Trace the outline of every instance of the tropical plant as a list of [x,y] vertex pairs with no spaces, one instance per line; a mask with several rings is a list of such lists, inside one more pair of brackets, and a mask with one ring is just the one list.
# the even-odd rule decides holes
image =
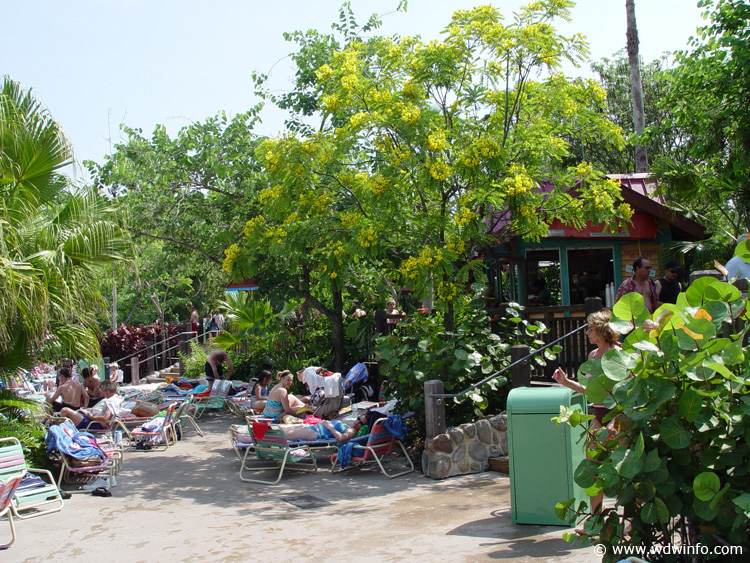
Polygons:
[[[648,558],[660,556],[659,560],[697,562],[714,559],[714,549],[729,545],[750,547],[750,408],[750,361],[744,343],[749,329],[746,298],[733,286],[712,278],[700,278],[678,297],[677,305],[665,304],[651,316],[645,308],[642,297],[636,293],[626,295],[614,305],[611,326],[625,336],[621,349],[609,351],[599,360],[588,361],[579,369],[579,381],[586,387],[586,400],[613,409],[604,421],[616,420],[617,435],[610,436],[606,428],[589,432],[588,456],[575,471],[575,480],[591,496],[602,492],[615,502],[592,514],[586,500],[572,499],[557,504],[560,517],[573,522],[584,516],[584,536],[606,547],[605,561],[619,561],[612,548],[626,545],[643,547]],[[574,426],[586,425],[592,417],[563,407],[558,420]],[[668,548],[676,546],[704,546],[705,552],[680,555]],[[734,560],[728,556],[721,556],[722,561]]]
[[204,368],[210,352],[205,349],[202,345],[195,340],[193,340],[189,343],[190,347],[190,353],[177,352],[184,367],[184,378],[194,380],[206,375]]
[[[30,367],[36,353],[43,348],[74,357],[99,357],[96,314],[104,303],[98,290],[97,276],[101,266],[122,258],[126,245],[120,229],[114,204],[90,189],[72,187],[60,170],[71,162],[71,148],[62,130],[29,89],[6,77],[0,91],[0,240],[0,377],[5,378],[19,367]],[[9,404],[8,391],[0,392],[0,412]],[[17,408],[11,404],[7,413]]]
[[[496,323],[491,323],[481,299],[457,299],[455,329],[447,332],[440,314],[417,314],[399,322],[397,329],[391,334],[377,338],[377,357],[380,361],[380,370],[385,379],[384,387],[388,395],[397,398],[402,411],[414,411],[418,428],[425,429],[424,383],[436,378],[442,381],[447,393],[458,393],[510,364],[510,350],[513,345],[524,344],[537,348],[544,344],[539,338],[547,329],[540,323],[530,323],[520,317],[521,306],[508,306],[508,317]],[[447,425],[457,425],[482,416],[487,413],[498,413],[504,411],[507,394],[507,377],[499,376],[465,395],[450,402],[447,411]],[[535,360],[544,364],[544,359],[538,356]]]

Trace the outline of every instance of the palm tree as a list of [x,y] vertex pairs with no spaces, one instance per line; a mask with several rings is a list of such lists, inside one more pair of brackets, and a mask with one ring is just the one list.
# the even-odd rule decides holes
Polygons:
[[[626,32],[628,57],[630,69],[631,94],[633,109],[635,134],[642,135],[645,129],[645,118],[643,96],[643,92],[640,69],[639,42],[635,11],[635,0],[626,0],[627,31]],[[646,146],[639,142],[635,148],[635,172],[648,172],[648,159]]]
[[95,314],[105,304],[98,290],[98,270],[105,264],[121,259],[127,241],[118,225],[115,205],[88,188],[72,186],[61,170],[72,162],[72,148],[62,130],[32,92],[5,76],[0,94],[0,312],[0,378],[6,379],[19,368],[29,366],[37,352],[46,346],[55,346],[57,353],[79,357],[97,357],[99,353]]

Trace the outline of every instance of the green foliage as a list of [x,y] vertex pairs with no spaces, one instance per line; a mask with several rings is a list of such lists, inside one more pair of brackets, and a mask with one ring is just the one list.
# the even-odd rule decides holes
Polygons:
[[[245,224],[245,238],[228,248],[225,266],[236,279],[251,276],[272,280],[276,290],[304,298],[332,322],[337,367],[344,367],[342,308],[344,293],[375,271],[393,288],[407,286],[418,298],[433,297],[449,328],[452,322],[452,302],[469,276],[472,253],[477,246],[492,245],[500,225],[534,240],[545,235],[554,218],[575,225],[604,222],[612,226],[630,217],[631,209],[620,201],[619,183],[609,181],[587,164],[567,167],[561,162],[569,155],[567,138],[584,138],[587,142],[618,146],[622,141],[619,129],[601,115],[604,93],[594,81],[570,81],[558,72],[564,61],[579,63],[588,50],[580,35],[565,37],[551,25],[556,18],[568,19],[571,1],[541,0],[521,9],[509,23],[490,5],[455,13],[442,40],[425,43],[410,37],[370,37],[359,33],[345,9],[339,31],[345,31],[343,40],[313,32],[293,35],[301,50],[293,56],[299,68],[294,93],[278,98],[263,90],[265,77],[255,76],[262,94],[291,110],[294,117],[318,117],[320,126],[304,128],[298,120],[291,133],[261,142],[254,154],[269,176],[269,185],[258,194],[259,214]],[[554,188],[544,195],[536,188],[537,182],[551,178]],[[575,184],[580,187],[577,199],[564,189]]]
[[[579,376],[589,401],[614,408],[604,421],[611,420],[617,436],[611,437],[605,429],[590,432],[589,452],[591,459],[583,462],[576,473],[576,482],[592,493],[602,491],[616,503],[586,520],[585,531],[593,540],[608,547],[605,561],[616,561],[610,546],[618,545],[662,546],[667,545],[735,545],[750,546],[750,514],[747,491],[750,486],[750,401],[747,397],[750,386],[750,348],[743,346],[750,326],[737,321],[746,320],[747,301],[734,286],[707,277],[696,280],[674,305],[664,305],[652,316],[644,313],[641,295],[616,303],[612,323],[624,334],[622,349],[607,352],[601,360],[590,361],[580,367]],[[559,514],[571,522],[588,513],[586,501],[559,503]],[[586,421],[569,419],[573,427]],[[693,561],[709,560],[703,555]]]
[[46,454],[46,447],[45,443],[46,429],[44,425],[35,421],[30,418],[23,418],[10,420],[0,416],[0,438],[11,437],[15,437],[21,442],[24,452],[24,456],[28,465],[37,468],[48,468],[49,463]]
[[[395,332],[377,339],[377,356],[381,361],[381,372],[385,379],[385,392],[398,399],[402,411],[415,411],[419,427],[424,429],[424,383],[435,378],[443,381],[446,393],[458,393],[510,364],[510,347],[517,344],[527,344],[532,347],[539,347],[542,343],[538,338],[546,329],[543,325],[531,323],[520,318],[519,307],[508,307],[507,318],[498,322],[494,332],[480,300],[461,303],[461,307],[456,312],[456,323],[453,331],[446,331],[441,314],[415,315],[400,322]],[[459,398],[447,401],[448,425],[457,425],[477,418],[489,413],[498,413],[504,409],[507,396],[507,377],[501,376]]]
[[204,367],[210,351],[207,352],[202,345],[195,340],[190,341],[190,354],[186,354],[178,351],[178,354],[184,365],[184,377],[187,379],[197,379],[200,377],[205,375],[205,371]]
[[704,16],[707,22],[689,42],[690,49],[675,54],[678,65],[674,70],[665,103],[672,107],[675,125],[685,132],[682,144],[685,152],[684,158],[663,159],[655,163],[660,177],[668,187],[667,194],[671,202],[695,210],[707,218],[706,224],[713,230],[723,230],[734,236],[748,231],[750,223],[750,114],[746,109],[750,88],[750,4],[734,0],[701,0],[698,4],[706,9]]

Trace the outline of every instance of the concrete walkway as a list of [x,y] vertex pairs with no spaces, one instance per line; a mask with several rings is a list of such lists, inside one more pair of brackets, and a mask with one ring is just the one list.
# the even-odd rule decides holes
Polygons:
[[[314,474],[287,473],[277,486],[255,485],[238,480],[239,462],[229,444],[228,425],[240,421],[226,413],[208,414],[198,422],[207,435],[202,439],[189,429],[182,441],[165,452],[129,452],[111,499],[84,494],[74,495],[58,513],[16,522],[17,541],[8,551],[0,553],[0,561],[25,562],[93,560],[116,563],[167,561],[215,562],[274,561],[435,561],[466,562],[489,561],[586,563],[600,561],[590,548],[571,547],[561,539],[564,528],[510,524],[509,477],[493,472],[434,481],[417,472],[389,481],[375,467],[332,476],[327,456],[321,459],[323,469]],[[9,537],[7,522],[0,522],[0,541]],[[306,500],[321,505],[316,508],[294,506]],[[394,468],[403,460],[393,459]]]

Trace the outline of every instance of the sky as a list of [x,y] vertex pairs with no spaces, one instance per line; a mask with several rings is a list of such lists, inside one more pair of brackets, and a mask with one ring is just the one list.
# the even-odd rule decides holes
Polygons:
[[[285,90],[292,85],[293,69],[288,57],[295,45],[284,40],[283,32],[312,29],[327,32],[338,17],[341,0],[210,0],[72,0],[63,3],[58,0],[0,0],[3,25],[0,35],[0,73],[34,89],[35,95],[50,111],[71,140],[77,163],[87,159],[101,163],[121,137],[120,124],[141,129],[148,136],[157,124],[164,124],[171,136],[191,122],[200,121],[223,110],[230,116],[247,110],[259,101],[253,94],[251,72],[269,73],[274,89]],[[662,54],[687,48],[687,41],[702,21],[696,0],[635,0],[642,60],[652,61]],[[383,25],[378,34],[420,35],[424,40],[438,39],[454,11],[488,3],[480,0],[409,0],[407,13],[394,13],[398,0],[350,0],[358,21],[363,24],[372,13],[383,14]],[[567,34],[581,32],[589,41],[592,61],[611,56],[625,47],[625,0],[579,0],[573,9],[571,23],[559,22],[558,29]],[[283,128],[283,115],[267,107],[261,113],[263,123],[254,129],[259,134],[274,136]],[[528,0],[497,0],[492,3],[510,20],[514,11]],[[570,76],[593,76],[587,65],[580,69],[565,69]],[[86,178],[78,167],[69,172],[77,182]]]

